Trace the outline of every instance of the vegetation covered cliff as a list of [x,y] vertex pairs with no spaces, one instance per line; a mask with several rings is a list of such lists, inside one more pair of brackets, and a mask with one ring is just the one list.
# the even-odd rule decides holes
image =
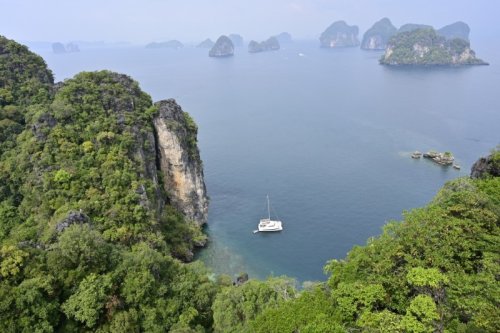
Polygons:
[[356,26],[350,26],[344,21],[336,21],[329,26],[320,36],[320,43],[321,47],[327,48],[348,47],[352,47],[360,45],[358,38],[359,28]]
[[[101,331],[106,332],[140,331],[161,332],[179,327],[211,326],[210,305],[216,286],[209,281],[199,265],[186,265],[174,258],[191,259],[193,246],[204,242],[199,225],[173,206],[163,183],[165,176],[159,173],[153,119],[159,112],[150,99],[129,76],[105,71],[81,73],[57,86],[52,84],[52,75],[41,58],[15,42],[0,37],[0,61],[2,102],[0,106],[0,123],[2,128],[0,167],[0,323],[3,332]],[[196,145],[196,133],[191,123],[179,122],[178,131],[187,126],[186,133],[191,145]]]
[[488,64],[476,57],[475,53],[470,47],[470,43],[466,40],[460,38],[448,39],[437,34],[435,30],[431,28],[424,28],[398,33],[389,40],[384,56],[380,60],[380,64],[395,66],[409,65],[428,66],[434,66],[451,65],[455,66],[464,65],[483,65]]
[[375,23],[370,29],[365,32],[361,45],[361,48],[367,50],[385,50],[387,43],[392,36],[397,33],[397,29],[392,25],[391,21],[387,18],[383,18]]
[[234,54],[234,45],[232,41],[228,36],[222,35],[217,40],[211,49],[210,48],[209,55],[211,57],[226,57],[233,56]]

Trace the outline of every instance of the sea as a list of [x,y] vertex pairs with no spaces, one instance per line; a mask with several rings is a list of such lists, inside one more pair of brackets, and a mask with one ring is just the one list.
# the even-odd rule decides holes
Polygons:
[[[80,72],[106,69],[131,75],[155,101],[172,97],[194,118],[200,128],[198,138],[210,202],[207,232],[210,238],[208,246],[196,255],[216,274],[224,273],[234,276],[246,271],[252,279],[286,275],[300,282],[327,280],[323,268],[330,259],[343,259],[354,246],[364,245],[370,237],[376,237],[388,221],[401,220],[404,212],[427,205],[447,181],[469,175],[472,164],[500,143],[500,49],[494,41],[482,40],[472,45],[479,57],[490,62],[490,66],[455,68],[389,68],[377,64],[382,52],[364,51],[357,48],[321,49],[318,41],[298,41],[284,45],[279,51],[251,54],[244,48],[236,48],[234,58],[209,58],[208,50],[187,46],[181,49],[147,49],[142,46],[109,47],[82,49],[80,53],[54,54],[49,50],[39,50],[59,82]],[[416,160],[409,157],[414,150],[452,151],[461,170],[443,167],[424,159]],[[254,233],[260,218],[267,217],[267,194],[271,203],[271,217],[283,221],[284,231],[275,233]]]

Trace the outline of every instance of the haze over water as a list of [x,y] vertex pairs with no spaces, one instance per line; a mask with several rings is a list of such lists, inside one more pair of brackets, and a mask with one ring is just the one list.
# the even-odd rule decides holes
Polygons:
[[[156,100],[174,97],[199,125],[199,143],[209,195],[211,199],[208,228],[212,243],[198,256],[217,272],[232,274],[247,270],[252,278],[286,274],[301,281],[325,279],[322,270],[327,260],[343,258],[354,245],[363,245],[369,237],[379,234],[381,226],[391,219],[400,219],[403,210],[426,205],[447,180],[467,175],[473,162],[500,142],[500,135],[496,128],[500,122],[498,87],[500,83],[500,50],[493,42],[473,40],[472,45],[479,57],[489,62],[492,66],[428,69],[393,69],[377,65],[381,52],[368,52],[354,48],[334,50],[319,49],[317,41],[291,44],[274,53],[248,54],[245,47],[237,49],[234,58],[220,59],[208,58],[206,49],[185,48],[181,50],[132,48],[100,50],[84,50],[78,53],[60,55],[41,53],[59,81],[83,70],[108,69],[129,74]],[[440,167],[428,161],[410,159],[410,152],[417,150],[453,151],[462,171]],[[283,222],[285,230],[280,233],[252,233],[261,217],[267,216],[265,196],[270,195],[274,211]]]

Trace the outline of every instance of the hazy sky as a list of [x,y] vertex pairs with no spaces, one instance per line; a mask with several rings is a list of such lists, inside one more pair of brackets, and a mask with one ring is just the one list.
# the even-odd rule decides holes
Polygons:
[[407,22],[429,24],[439,27],[461,19],[471,25],[472,37],[486,35],[493,37],[499,34],[497,17],[500,12],[500,0],[294,0],[101,0],[0,0],[0,34],[21,41],[59,41],[66,42],[75,40],[98,41],[127,41],[138,43],[176,39],[186,42],[196,42],[208,37],[215,39],[221,34],[240,33],[247,41],[251,39],[263,39],[283,31],[288,31],[296,38],[315,38],[330,24],[334,21],[342,19],[359,26],[361,35],[376,21],[385,16],[390,18],[397,27]]

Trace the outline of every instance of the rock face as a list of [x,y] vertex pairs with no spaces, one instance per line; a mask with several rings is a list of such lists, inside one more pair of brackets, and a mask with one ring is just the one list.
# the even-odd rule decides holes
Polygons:
[[471,169],[471,178],[483,178],[488,176],[500,177],[500,157],[499,153],[494,154],[490,155],[486,157],[482,157],[474,163]]
[[215,44],[211,39],[207,38],[199,44],[198,43],[197,48],[212,48],[214,45]]
[[268,39],[260,43],[257,42],[252,40],[249,44],[248,47],[248,51],[251,53],[255,53],[268,51],[279,50],[280,48],[280,44],[277,38],[275,37],[271,37]]
[[68,213],[68,214],[62,221],[57,224],[55,230],[59,233],[63,232],[66,229],[70,226],[74,224],[80,224],[89,223],[90,221],[89,217],[81,212],[75,212],[73,211]]
[[356,26],[351,26],[347,25],[345,21],[336,21],[331,25],[321,34],[320,39],[321,47],[327,48],[346,47],[350,47],[359,46],[359,42],[358,38],[359,28]]
[[217,40],[214,46],[210,49],[209,54],[210,57],[226,57],[233,56],[234,54],[234,46],[232,41],[227,36],[223,35],[222,34]]
[[235,48],[236,47],[241,47],[244,45],[244,41],[242,36],[238,34],[229,34],[229,38],[232,42]]
[[283,32],[275,36],[278,41],[280,44],[281,45],[285,44],[292,43],[292,37],[290,33],[286,32]]
[[468,41],[458,38],[450,40],[438,35],[434,29],[430,28],[426,29],[420,29],[399,33],[392,37],[389,41],[384,56],[380,59],[380,63],[384,65],[397,66],[449,66],[472,65],[487,65],[487,63],[477,58]]
[[158,42],[153,42],[146,45],[146,48],[151,49],[163,48],[178,49],[183,48],[184,45],[179,41],[177,40],[169,40],[171,41],[162,42],[156,43]]
[[388,18],[384,18],[374,24],[370,29],[365,32],[361,45],[361,48],[367,50],[385,50],[387,43],[391,37],[397,33],[397,29],[391,22]]
[[183,111],[173,98],[155,103],[159,113],[154,119],[154,123],[160,168],[163,176],[163,187],[168,194],[172,204],[184,214],[188,220],[192,220],[201,225],[207,222],[208,208],[208,200],[204,180],[202,164],[196,143],[197,127],[188,114]]
[[459,38],[464,40],[469,41],[470,28],[469,27],[466,23],[459,21],[452,24],[445,26],[438,30],[437,31],[438,35],[442,36],[448,39],[452,39]]

